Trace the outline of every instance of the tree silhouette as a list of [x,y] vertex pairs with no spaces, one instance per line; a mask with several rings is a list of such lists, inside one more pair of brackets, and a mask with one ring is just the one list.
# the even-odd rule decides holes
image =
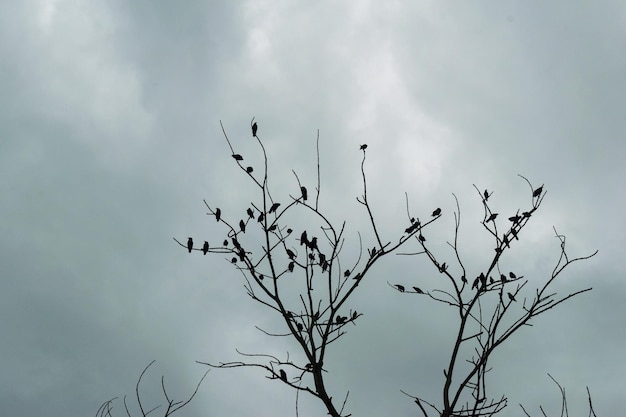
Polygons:
[[[568,265],[596,254],[571,259],[566,252],[564,236],[554,232],[560,243],[561,254],[552,273],[532,292],[524,291],[529,281],[509,270],[507,280],[500,261],[539,208],[546,194],[542,186],[534,188],[529,180],[520,176],[530,187],[530,201],[527,207],[519,209],[503,222],[498,221],[496,212],[492,210],[493,192],[476,190],[484,210],[482,226],[493,242],[493,254],[483,269],[471,275],[457,245],[461,221],[461,209],[456,197],[454,240],[448,243],[454,255],[449,260],[434,251],[424,236],[429,226],[443,216],[441,208],[437,208],[429,215],[418,216],[409,212],[407,199],[407,227],[401,231],[384,231],[393,237],[386,240],[369,202],[365,165],[367,145],[358,146],[363,155],[361,163],[362,195],[356,199],[367,212],[373,241],[364,244],[360,233],[356,248],[360,248],[355,260],[343,255],[346,222],[332,223],[320,206],[319,133],[317,140],[317,182],[315,201],[309,201],[307,190],[295,172],[294,192],[281,194],[282,206],[270,192],[268,174],[269,158],[254,124],[253,133],[264,159],[263,172],[257,176],[247,172],[223,126],[222,132],[238,166],[256,186],[257,193],[253,195],[247,213],[250,219],[257,213],[258,226],[244,235],[245,226],[235,227],[237,216],[225,219],[205,201],[206,208],[224,227],[226,237],[233,245],[211,246],[210,253],[234,255],[231,261],[244,278],[247,296],[275,312],[282,320],[282,329],[276,332],[258,329],[270,336],[290,337],[296,341],[303,359],[299,361],[288,354],[283,359],[260,352],[240,353],[244,360],[214,363],[198,362],[217,368],[256,367],[265,370],[267,378],[279,380],[300,392],[306,392],[320,399],[332,417],[344,416],[348,393],[339,404],[327,390],[324,365],[329,354],[328,346],[347,334],[346,324],[355,324],[362,315],[348,304],[370,270],[378,262],[403,248],[404,254],[425,257],[445,279],[440,288],[426,289],[400,283],[388,284],[395,290],[408,295],[419,294],[453,308],[457,312],[458,321],[452,353],[445,369],[441,405],[407,392],[424,416],[482,416],[498,414],[508,403],[504,394],[492,395],[485,378],[491,357],[511,336],[538,316],[575,296],[592,289],[585,288],[566,295],[559,295],[551,289],[554,283]],[[306,220],[306,225],[292,224],[294,218]],[[286,279],[285,274],[297,274],[298,279]],[[476,276],[470,288],[467,275]]]

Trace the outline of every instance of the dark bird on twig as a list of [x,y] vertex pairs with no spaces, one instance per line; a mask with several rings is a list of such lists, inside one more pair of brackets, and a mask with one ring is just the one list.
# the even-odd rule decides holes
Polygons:
[[516,216],[509,217],[508,220],[514,223],[518,223],[520,220],[521,219],[519,215],[514,215]]
[[509,300],[510,298],[510,300],[515,302],[516,300],[513,294],[509,292],[507,293]]
[[257,136],[257,132],[258,126],[256,122],[254,122],[252,126],[252,133],[253,137],[256,137]]
[[362,144],[359,149],[361,150],[365,150],[366,149],[368,145],[366,144]]
[[426,239],[421,233],[418,237],[418,238],[421,242],[425,242],[426,240]]
[[270,232],[276,230],[277,228],[277,224],[273,224],[268,228],[268,232],[269,230]]
[[193,239],[190,237],[189,236],[187,243],[187,249],[190,254],[193,248]]
[[257,222],[261,222],[263,221],[265,216],[264,217],[264,213],[260,213],[257,220],[259,221]]
[[479,279],[479,277],[478,277],[473,281],[472,288],[473,289],[474,289],[478,287]]
[[507,281],[507,279],[505,275],[503,274],[501,274],[500,279],[502,283],[506,283]]
[[237,161],[242,161],[243,159],[243,157],[239,154],[233,154],[232,157]]
[[226,246],[224,247],[228,246],[228,241],[225,239],[223,242],[223,246]]
[[306,201],[308,197],[308,195],[306,187],[302,186],[300,187],[303,200]]
[[346,270],[344,273],[344,277],[348,277],[349,276],[351,272],[350,270]]
[[440,273],[444,273],[446,271],[447,267],[446,263],[445,262],[438,267]]
[[522,213],[523,218],[529,218],[531,215],[531,213],[526,211]]
[[399,284],[395,284],[395,288],[396,287],[398,291],[403,292],[405,292],[405,288],[404,286]]
[[533,197],[539,197],[541,194],[543,190],[543,185],[533,191]]
[[298,322],[297,324],[296,322],[296,324],[298,331],[302,331],[303,330],[303,326],[302,324]]
[[290,249],[286,249],[286,252],[289,258],[290,259],[296,258],[295,257],[295,253]]
[[441,208],[437,208],[437,209],[433,211],[432,216],[435,217],[440,215],[441,213]]
[[288,265],[288,268],[289,272],[293,272],[295,264],[294,262],[290,262]]
[[487,281],[487,277],[481,272],[481,275],[480,273],[479,278],[481,282],[482,286],[485,286]]
[[279,370],[280,375],[280,379],[284,381],[285,382],[287,382],[287,377],[286,372],[282,369]]
[[253,167],[249,166],[247,167],[246,168],[246,172],[248,173],[252,173],[253,171]]
[[269,211],[269,213],[275,212],[278,208],[280,205],[280,203],[273,203]]
[[293,230],[290,228],[289,227],[286,231],[287,234],[291,234]]
[[241,231],[245,233],[246,226],[243,220],[240,220],[239,224]]
[[489,276],[489,280],[490,284],[493,284],[495,281],[493,277],[491,276]]
[[250,218],[254,218],[254,213],[252,209],[250,208],[247,209],[247,213],[249,217]]
[[489,197],[489,194],[487,189],[485,189],[483,196],[484,194],[484,200],[487,201]]
[[219,222],[221,217],[221,210],[220,208],[216,208],[215,213],[216,221]]
[[512,272],[511,273],[510,271],[509,276],[511,279],[516,279],[517,277],[515,276],[517,275]]
[[347,319],[347,317],[337,315],[336,320],[337,324],[341,324],[345,323],[345,322]]
[[209,249],[209,245],[207,241],[204,241],[203,247],[202,250],[204,255],[206,255]]
[[462,274],[461,279],[463,283],[467,283],[468,282],[464,274],[463,276]]
[[313,237],[309,243],[309,245],[308,245],[311,250],[318,250],[317,239],[317,237]]
[[352,320],[355,320],[358,316],[358,315],[357,311],[354,311],[352,315]]
[[232,262],[233,264],[237,262],[237,258],[235,257],[234,256],[231,260],[231,264]]
[[492,213],[488,218],[486,221],[487,222],[492,221],[496,220],[495,219],[498,215],[498,213]]
[[419,294],[423,294],[424,293],[419,287],[415,287],[415,286],[411,288],[415,289],[413,290]]
[[304,244],[308,245],[309,243],[306,230],[302,232],[300,239],[300,245],[302,246]]

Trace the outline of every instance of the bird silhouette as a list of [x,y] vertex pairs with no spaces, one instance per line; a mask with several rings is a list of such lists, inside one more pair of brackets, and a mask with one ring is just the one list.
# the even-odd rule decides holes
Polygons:
[[309,243],[306,230],[302,232],[300,239],[300,245],[302,246],[304,244],[308,245]]
[[510,300],[515,302],[516,300],[513,294],[509,292],[507,293],[509,300],[510,298]]
[[290,228],[289,228],[286,230],[287,234],[291,234],[293,230]]
[[246,226],[243,220],[240,220],[239,224],[241,231],[245,233]]
[[254,213],[252,209],[250,208],[247,209],[247,213],[249,217],[250,218],[254,218]]
[[308,197],[308,195],[306,187],[302,186],[300,187],[303,200],[306,201]]
[[289,272],[293,272],[295,264],[293,263],[295,262],[291,262],[288,264],[288,268]]
[[297,324],[296,322],[296,324],[298,331],[302,331],[303,330],[303,326],[302,324],[298,322]]
[[354,311],[352,315],[352,320],[355,320],[358,316],[358,315],[357,311]]
[[503,274],[501,274],[500,279],[502,283],[506,283],[507,281],[507,279],[505,275]]
[[309,245],[308,245],[311,250],[318,250],[317,239],[317,237],[313,237],[309,243]]
[[441,213],[441,208],[437,208],[437,209],[433,211],[432,216],[435,217],[440,215]]
[[349,277],[349,276],[351,272],[350,270],[346,270],[344,273],[344,277]]
[[478,287],[479,280],[480,280],[478,276],[473,282],[472,287],[472,289],[474,289]]
[[275,212],[278,208],[280,205],[280,203],[273,203],[269,211],[269,213]]
[[187,243],[187,249],[190,254],[193,248],[193,239],[190,237],[189,236]]
[[216,221],[219,222],[221,217],[221,210],[220,208],[216,208],[215,213]]
[[276,230],[277,228],[277,224],[273,224],[268,228],[268,232],[269,230],[270,232]]
[[484,192],[484,200],[487,201],[489,197],[489,194],[487,189],[485,189]]
[[517,277],[515,276],[517,275],[512,272],[511,273],[510,271],[509,276],[511,279],[516,279]]
[[468,282],[465,275],[463,275],[462,274],[461,279],[463,283],[467,283]]
[[282,369],[279,370],[280,375],[280,379],[284,381],[285,382],[287,382],[287,377],[286,372]]
[[261,222],[263,221],[265,216],[264,215],[263,213],[260,213],[257,220],[259,221],[257,222]]
[[246,168],[246,172],[248,173],[252,173],[253,171],[253,167],[249,166],[247,167]]
[[368,145],[366,144],[362,144],[359,149],[362,150],[368,149],[367,148]]
[[419,287],[415,287],[415,286],[411,288],[415,289],[413,290],[419,294],[423,294],[424,293]]
[[286,249],[286,252],[289,258],[290,259],[296,258],[295,257],[295,253],[290,249]]
[[426,240],[426,239],[421,233],[418,237],[418,238],[421,242],[425,242]]
[[232,157],[237,161],[242,161],[243,159],[243,157],[239,154],[233,154]]
[[254,122],[252,126],[252,133],[253,137],[256,137],[257,136],[257,132],[258,126],[256,122]]
[[543,190],[543,185],[533,191],[533,197],[539,197],[541,194]]
[[231,260],[231,264],[232,262],[233,264],[237,262],[237,258],[235,257],[234,256]]
[[204,241],[203,247],[202,250],[204,255],[206,255],[206,253],[207,253],[209,249],[209,245],[207,241]]
[[488,218],[486,221],[487,222],[492,221],[496,220],[495,219],[498,215],[498,213],[492,213]]
[[347,317],[341,316],[339,314],[336,318],[336,320],[337,324],[341,324],[345,323],[345,322],[347,319]]
[[395,288],[396,287],[398,291],[403,292],[405,292],[405,288],[404,286],[399,284],[395,284]]
[[223,246],[226,246],[224,247],[228,246],[228,241],[225,239],[223,242]]

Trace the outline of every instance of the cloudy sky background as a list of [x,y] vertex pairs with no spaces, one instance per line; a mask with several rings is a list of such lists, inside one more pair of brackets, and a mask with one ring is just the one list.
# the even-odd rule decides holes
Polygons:
[[[507,266],[538,282],[550,273],[559,252],[552,225],[566,235],[572,256],[600,252],[593,260],[571,266],[556,287],[565,294],[591,285],[594,289],[544,316],[516,336],[494,357],[493,394],[508,394],[510,407],[503,415],[520,415],[519,402],[538,414],[540,404],[558,413],[560,392],[545,374],[549,372],[567,389],[571,415],[586,415],[586,385],[590,387],[598,415],[620,414],[626,373],[624,218],[626,53],[626,6],[621,2],[492,2],[252,1],[214,2],[29,0],[0,2],[0,359],[0,401],[4,416],[93,415],[101,403],[115,396],[133,395],[137,377],[147,362],[158,360],[145,377],[146,396],[157,394],[162,374],[176,399],[188,394],[205,370],[193,362],[238,360],[235,350],[283,355],[294,346],[262,335],[253,326],[279,331],[278,319],[245,296],[240,275],[220,256],[189,255],[171,238],[221,241],[223,231],[206,215],[203,199],[231,214],[248,204],[250,185],[234,165],[219,125],[221,119],[236,149],[250,161],[259,161],[258,148],[250,137],[249,122],[254,115],[269,153],[274,193],[280,201],[297,191],[292,167],[311,191],[315,183],[315,136],[319,128],[322,177],[321,205],[335,221],[347,220],[347,242],[357,243],[357,230],[367,230],[366,214],[354,198],[361,194],[358,144],[368,143],[369,196],[386,240],[393,240],[405,228],[405,190],[415,213],[423,217],[439,206],[445,214],[428,235],[442,255],[453,234],[453,192],[459,197],[465,222],[461,237],[469,264],[479,272],[493,252],[480,228],[481,206],[472,184],[493,190],[494,209],[505,213],[529,202],[528,187],[516,174],[522,174],[549,192]],[[419,414],[400,388],[438,403],[454,318],[448,309],[422,298],[393,292],[386,281],[433,288],[438,274],[422,258],[388,257],[377,265],[350,305],[365,315],[331,351],[329,385],[335,399],[350,391],[348,410],[356,416]],[[256,370],[212,370],[185,416],[294,415],[295,393]],[[300,398],[300,416],[322,415],[323,410],[310,398]]]

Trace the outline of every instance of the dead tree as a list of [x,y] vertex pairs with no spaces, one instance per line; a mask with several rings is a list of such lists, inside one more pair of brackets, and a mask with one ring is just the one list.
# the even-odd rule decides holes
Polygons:
[[[295,171],[293,191],[274,195],[270,192],[267,153],[258,131],[258,125],[254,122],[252,129],[264,161],[260,170],[248,165],[243,155],[237,152],[222,125],[222,131],[235,163],[254,185],[256,192],[250,203],[236,212],[223,210],[204,201],[210,215],[224,227],[225,235],[211,240],[202,248],[191,248],[190,251],[223,255],[241,273],[248,296],[276,313],[281,319],[281,327],[274,330],[258,329],[267,335],[293,338],[300,352],[280,358],[260,352],[242,353],[242,361],[212,363],[198,362],[215,368],[258,367],[265,371],[268,378],[290,386],[298,393],[308,393],[320,399],[332,417],[343,417],[348,394],[341,403],[336,403],[326,387],[324,363],[329,354],[328,346],[346,334],[347,326],[356,322],[361,315],[349,302],[375,264],[384,257],[405,250],[404,254],[424,255],[447,280],[448,288],[426,289],[400,283],[389,284],[395,289],[406,294],[418,294],[449,305],[458,311],[459,324],[450,359],[444,370],[443,399],[440,407],[417,396],[405,393],[414,399],[424,416],[430,415],[426,408],[440,416],[487,416],[496,414],[506,406],[506,397],[492,398],[487,391],[486,377],[490,355],[523,326],[527,325],[535,317],[590,288],[563,297],[551,292],[551,285],[566,267],[576,261],[594,256],[570,259],[565,250],[565,237],[556,234],[561,243],[561,256],[551,276],[530,298],[522,291],[527,283],[523,276],[501,270],[501,258],[517,241],[521,232],[540,206],[545,194],[543,187],[531,188],[531,204],[525,209],[498,218],[489,202],[490,192],[479,193],[484,209],[483,227],[493,237],[495,253],[483,271],[467,271],[457,247],[461,211],[457,199],[456,226],[451,260],[433,252],[425,236],[428,226],[443,216],[440,207],[420,217],[407,212],[406,228],[389,233],[393,238],[384,237],[368,199],[365,166],[367,144],[358,148],[362,153],[361,170],[363,193],[357,200],[368,214],[371,239],[364,244],[360,232],[355,256],[343,255],[346,221],[334,225],[320,206],[319,133],[317,139],[317,180],[314,202]],[[188,249],[187,245],[174,238],[181,247]],[[459,364],[469,360],[470,367]]]
[[[135,396],[137,403],[138,413],[131,413],[127,399],[124,395],[123,402],[127,417],[138,416],[145,417],[149,415],[157,415],[152,413],[158,411],[162,412],[159,415],[163,417],[169,417],[189,404],[193,399],[197,393],[200,386],[208,373],[208,369],[203,375],[197,384],[193,392],[187,400],[175,400],[171,398],[167,391],[165,384],[165,379],[162,375],[161,382],[162,392],[166,402],[165,408],[162,404],[148,407],[144,404],[140,390],[140,386],[142,379],[149,368],[156,362],[153,360],[144,368],[137,381],[135,388]],[[114,402],[118,397],[114,397],[101,405],[96,414],[96,417],[113,417]]]

